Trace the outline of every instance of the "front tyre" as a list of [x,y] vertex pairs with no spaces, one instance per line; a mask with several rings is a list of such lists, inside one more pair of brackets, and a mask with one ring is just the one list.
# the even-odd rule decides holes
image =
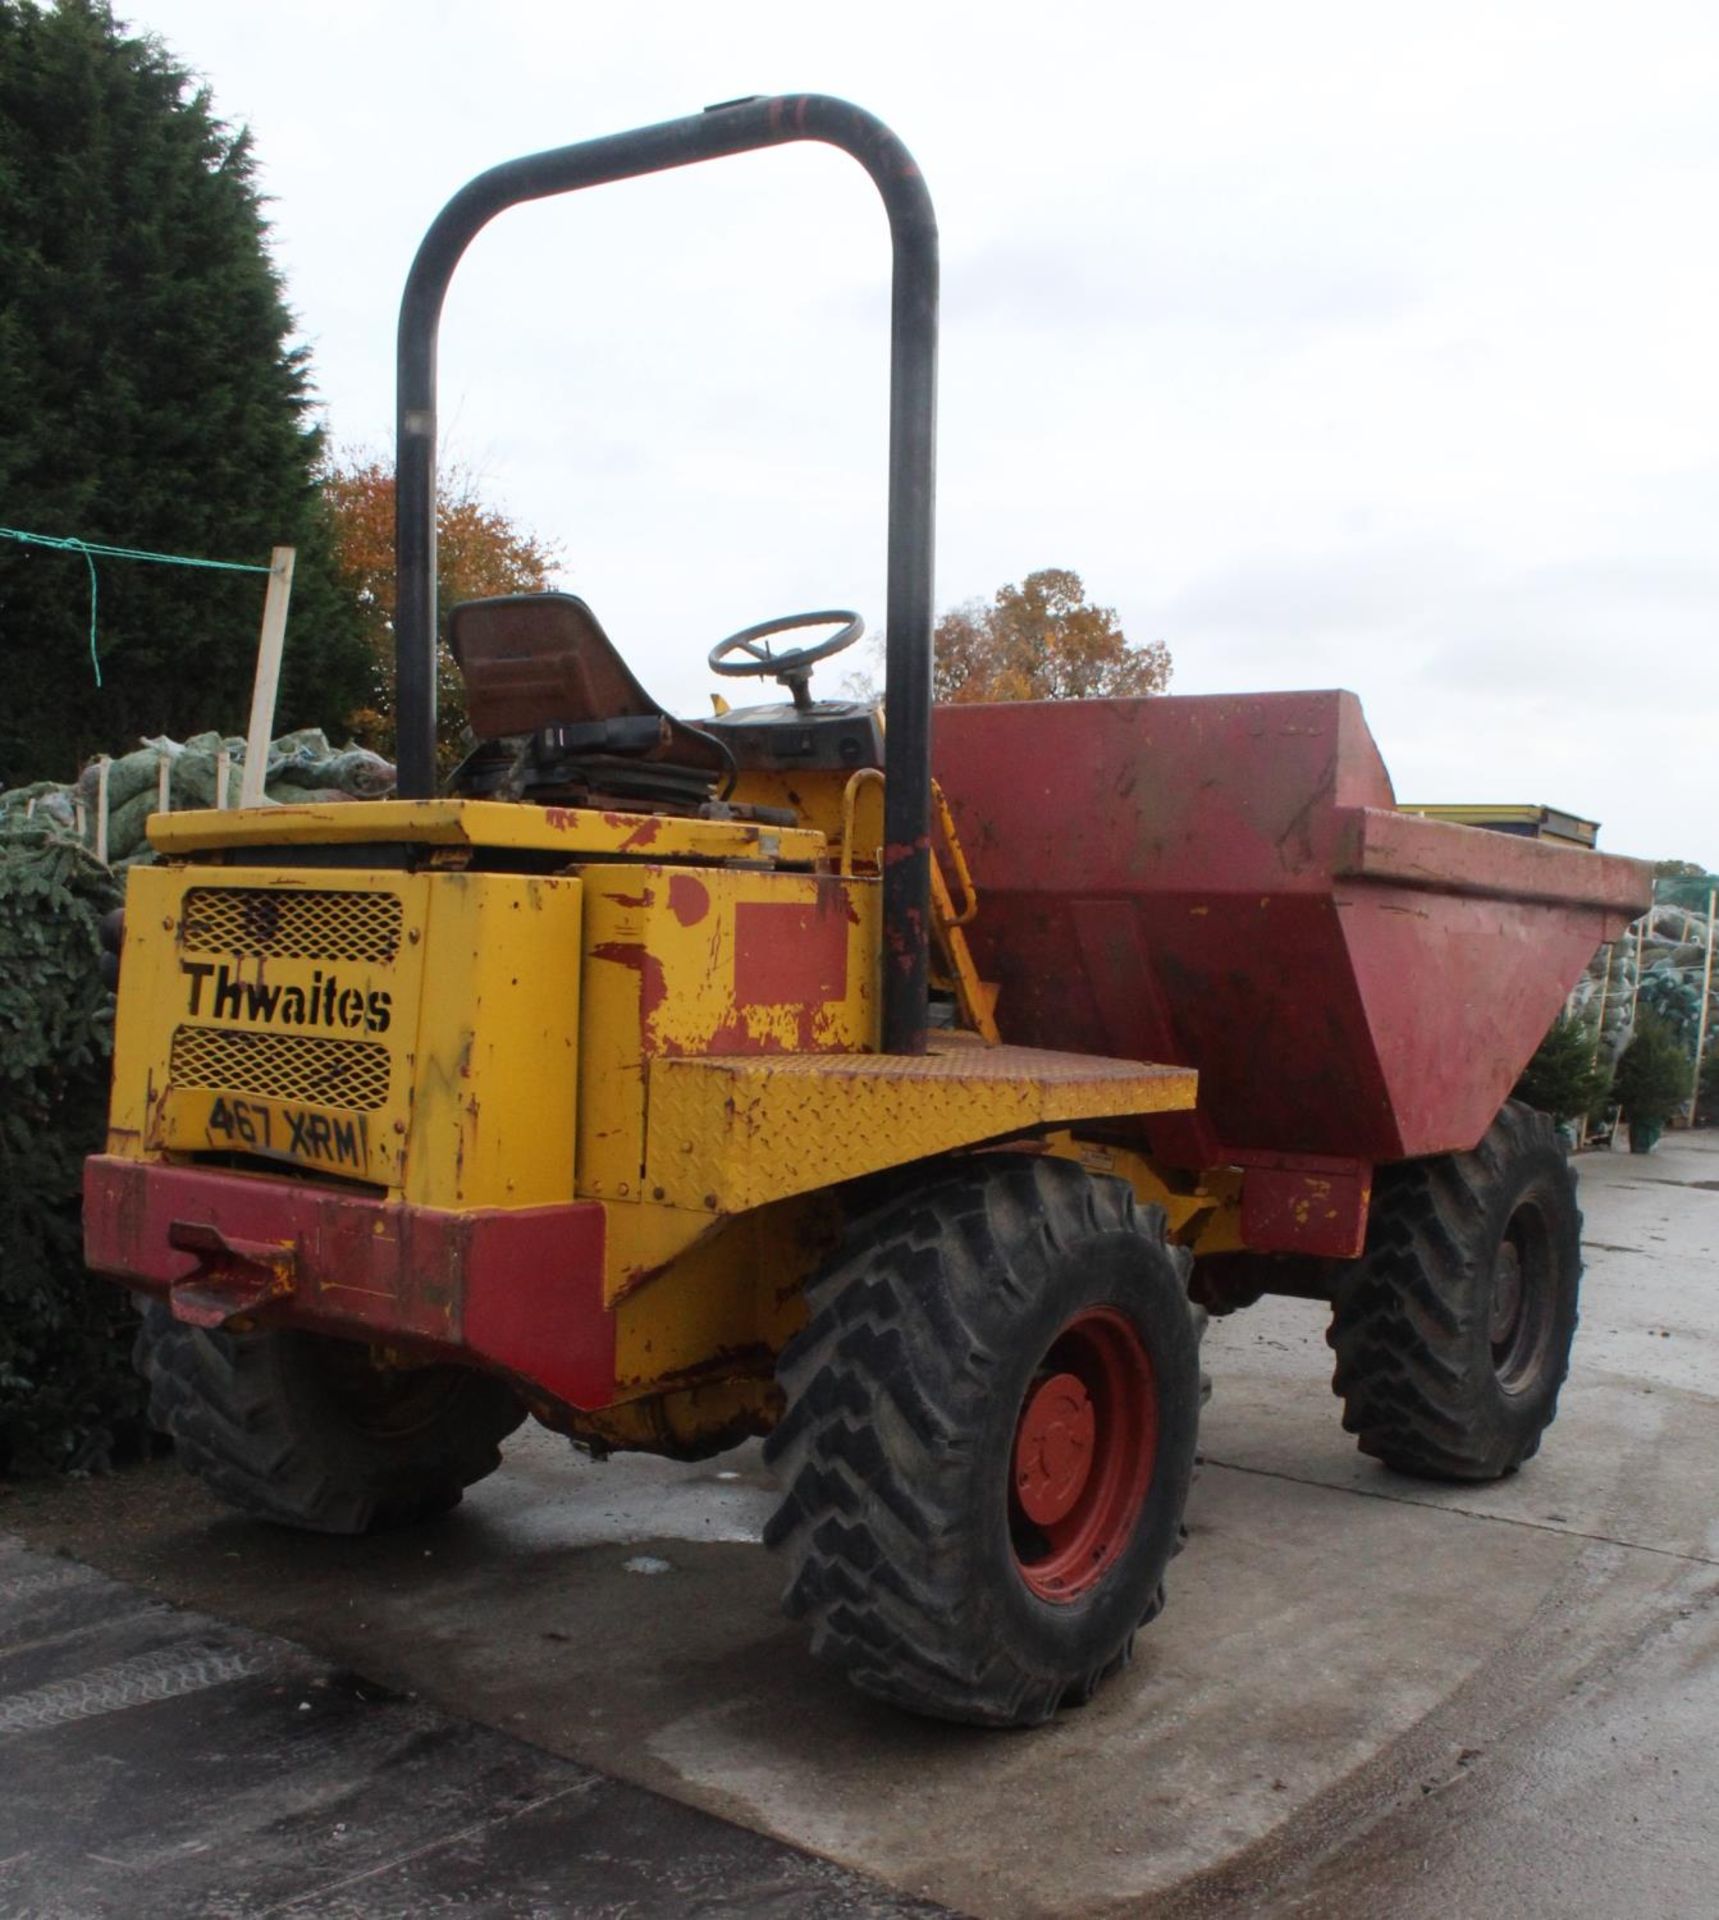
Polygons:
[[1340,1273],[1328,1339],[1336,1354],[1334,1389],[1345,1402],[1344,1427],[1357,1436],[1359,1449],[1399,1471],[1442,1480],[1482,1482],[1509,1474],[1535,1453],[1555,1414],[1577,1322],[1581,1223],[1573,1172],[1549,1116],[1509,1102],[1474,1152],[1437,1156],[1384,1168],[1376,1181],[1364,1254]]
[[863,1691],[934,1717],[986,1725],[1034,1725],[1090,1694],[1130,1658],[1135,1629],[1158,1612],[1192,1471],[1200,1400],[1198,1342],[1185,1284],[1186,1257],[1166,1246],[1162,1212],[1137,1209],[1130,1189],[1057,1160],[995,1154],[938,1176],[852,1224],[834,1259],[808,1289],[809,1323],[781,1360],[789,1411],[765,1447],[787,1491],[764,1536],[787,1562],[786,1610],[811,1622],[813,1651]]
[[165,1304],[145,1302],[133,1358],[148,1384],[150,1420],[173,1439],[180,1461],[230,1504],[253,1516],[308,1531],[353,1535],[406,1524],[450,1510],[468,1487],[500,1466],[499,1445],[524,1419],[524,1408],[505,1383],[470,1368],[446,1364],[406,1369],[377,1368],[367,1346],[293,1331],[207,1332],[176,1321]]

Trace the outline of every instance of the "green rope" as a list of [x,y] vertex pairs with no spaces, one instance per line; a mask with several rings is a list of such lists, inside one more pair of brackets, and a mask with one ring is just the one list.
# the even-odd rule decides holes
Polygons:
[[86,560],[90,583],[89,648],[95,683],[98,689],[103,685],[97,647],[98,584],[95,557],[169,564],[198,569],[245,573],[271,573],[271,566],[251,563],[238,563],[167,554],[97,542],[87,542],[74,536],[62,537],[42,535],[0,526],[0,538],[60,551],[80,554]]

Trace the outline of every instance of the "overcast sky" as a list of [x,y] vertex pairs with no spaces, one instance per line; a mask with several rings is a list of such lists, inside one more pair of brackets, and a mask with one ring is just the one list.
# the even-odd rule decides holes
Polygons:
[[[396,302],[416,241],[447,195],[491,162],[763,91],[843,93],[887,119],[916,153],[937,203],[945,253],[937,603],[946,607],[1050,564],[1075,568],[1133,638],[1169,644],[1177,693],[1341,685],[1359,693],[1402,799],[1546,801],[1601,819],[1611,849],[1719,863],[1719,10],[1711,2],[1213,0],[1098,4],[575,4],[543,0],[120,0],[119,10],[207,78],[221,113],[253,127],[282,263],[337,443],[390,451]],[[501,507],[564,549],[566,573],[661,700],[703,711],[710,642],[765,615],[836,603],[882,617],[888,246],[873,188],[845,156],[798,146],[513,211],[474,245],[455,283],[442,338],[443,441]]]

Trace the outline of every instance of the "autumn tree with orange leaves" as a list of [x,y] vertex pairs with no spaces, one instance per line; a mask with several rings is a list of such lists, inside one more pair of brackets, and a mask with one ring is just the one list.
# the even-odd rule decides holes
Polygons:
[[[347,718],[356,740],[392,756],[395,726],[394,616],[396,601],[394,562],[395,484],[392,468],[378,459],[349,457],[330,466],[321,483],[335,527],[335,558],[341,577],[359,604],[373,664],[373,698]],[[472,474],[457,466],[439,476],[437,517],[438,605],[442,612],[463,600],[546,589],[560,560],[560,548],[522,529],[499,510],[483,503]],[[438,741],[443,760],[457,758],[466,718],[463,684],[443,639],[438,635]]]
[[1069,569],[1047,568],[1028,574],[1021,584],[1002,587],[989,603],[973,600],[942,615],[935,628],[934,696],[939,702],[988,702],[1138,696],[1164,692],[1173,670],[1169,649],[1160,641],[1131,646],[1122,632],[1114,610],[1089,604],[1081,577]]

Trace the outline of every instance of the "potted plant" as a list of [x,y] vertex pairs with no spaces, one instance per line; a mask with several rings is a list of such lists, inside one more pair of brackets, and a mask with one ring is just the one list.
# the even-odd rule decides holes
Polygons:
[[1619,1060],[1612,1088],[1629,1130],[1631,1152],[1649,1153],[1660,1137],[1666,1122],[1690,1096],[1693,1066],[1667,1025],[1645,1010],[1638,1018],[1635,1034]]

